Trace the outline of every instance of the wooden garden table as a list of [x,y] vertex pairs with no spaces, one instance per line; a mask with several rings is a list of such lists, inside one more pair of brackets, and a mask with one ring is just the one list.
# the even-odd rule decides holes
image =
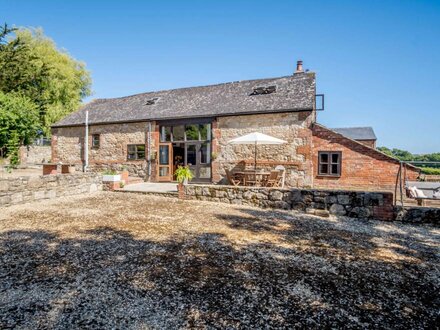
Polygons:
[[250,185],[252,185],[248,183],[252,183],[256,186],[261,186],[261,182],[265,181],[270,176],[270,172],[265,171],[253,170],[244,170],[246,171],[241,171],[233,172],[241,177],[242,177],[243,182],[242,180],[244,186]]

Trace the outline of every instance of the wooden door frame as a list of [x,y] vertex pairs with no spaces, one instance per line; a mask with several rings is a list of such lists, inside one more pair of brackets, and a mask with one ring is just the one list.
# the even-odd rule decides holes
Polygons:
[[[174,173],[173,172],[173,146],[171,142],[160,142],[159,145],[158,155],[157,172],[157,178],[158,182],[171,182],[173,178]],[[161,146],[168,146],[168,151],[169,149],[168,156],[168,164],[166,165],[161,165],[160,162],[160,152]],[[160,168],[162,167],[168,167],[169,171],[167,176],[160,176]]]

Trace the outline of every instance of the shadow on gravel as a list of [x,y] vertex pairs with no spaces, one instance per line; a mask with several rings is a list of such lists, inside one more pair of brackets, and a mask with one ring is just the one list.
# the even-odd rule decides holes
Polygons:
[[[383,328],[416,327],[434,328],[438,323],[438,267],[437,250],[416,240],[409,241],[395,233],[386,233],[391,244],[390,251],[409,258],[390,260],[380,256],[375,239],[384,234],[371,223],[332,222],[318,219],[298,220],[281,212],[243,209],[244,217],[216,215],[218,219],[232,227],[245,231],[267,231],[278,236],[280,241],[241,245],[231,243],[222,234],[208,233],[181,240],[153,241],[137,239],[129,232],[102,227],[82,233],[82,239],[68,239],[43,231],[10,231],[0,235],[0,328],[18,327],[35,328],[175,328],[184,327],[251,328],[272,327],[281,328],[304,327],[379,327]],[[348,230],[346,226],[356,227],[356,231]]]

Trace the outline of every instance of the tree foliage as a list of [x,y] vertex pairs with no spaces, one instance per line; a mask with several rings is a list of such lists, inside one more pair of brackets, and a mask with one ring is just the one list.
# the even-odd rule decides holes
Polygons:
[[378,147],[378,150],[391,156],[399,159],[405,161],[411,161],[418,162],[416,161],[433,162],[440,162],[440,153],[422,154],[413,154],[407,151],[399,149],[393,148],[395,149],[390,149],[386,147]]
[[26,97],[22,95],[11,93],[6,94],[0,91],[0,145],[2,150],[2,154],[11,156],[11,163],[13,164],[18,162],[18,150],[19,146],[29,144],[36,135],[40,127],[39,122],[38,107]]
[[426,174],[440,174],[440,164],[436,164],[434,163],[430,164],[416,163],[419,162],[440,162],[440,153],[423,154],[417,155],[404,150],[394,148],[390,149],[386,147],[378,147],[378,150],[393,157],[403,161],[409,161],[422,168],[422,171]]
[[[85,64],[74,59],[64,50],[59,50],[51,39],[45,36],[41,29],[34,29],[22,28],[14,30],[10,29],[5,25],[0,31],[0,91],[7,93],[16,93],[27,97],[37,106],[39,114],[39,121],[44,132],[48,135],[50,134],[50,125],[57,121],[66,115],[78,109],[83,98],[90,95],[91,78],[89,72],[85,69]],[[6,40],[6,36],[12,32],[16,35]]]

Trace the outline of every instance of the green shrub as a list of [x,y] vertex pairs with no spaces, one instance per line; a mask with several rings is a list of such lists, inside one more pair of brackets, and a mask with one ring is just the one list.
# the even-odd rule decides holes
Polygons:
[[11,93],[6,94],[0,91],[0,147],[2,150],[3,155],[10,156],[10,160],[11,164],[16,165],[19,163],[19,149],[20,145],[29,145],[37,134],[40,127],[38,123],[39,117],[36,105],[31,102],[27,98],[17,94]]
[[427,168],[422,168],[422,172],[423,174],[432,175],[440,175],[440,168],[435,168],[425,167]]
[[117,175],[118,173],[116,170],[108,169],[102,172],[104,173],[101,174],[106,175]]
[[189,182],[194,177],[193,173],[191,171],[188,166],[182,167],[184,166],[178,166],[174,174],[176,176],[176,180],[180,183],[182,183],[187,179]]

